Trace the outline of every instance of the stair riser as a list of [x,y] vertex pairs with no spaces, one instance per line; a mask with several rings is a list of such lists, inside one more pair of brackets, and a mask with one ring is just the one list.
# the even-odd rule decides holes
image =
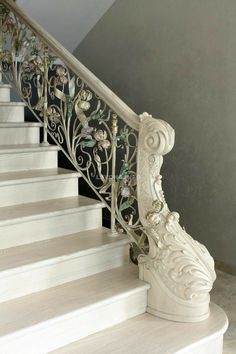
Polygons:
[[53,259],[33,265],[23,267],[15,270],[14,272],[9,270],[8,272],[0,273],[0,302],[2,302],[26,295],[32,293],[50,288],[64,283],[83,278],[87,276],[91,275],[118,267],[128,263],[129,261],[129,249],[128,245],[121,245],[116,247],[95,251],[89,254],[76,254],[68,256],[64,256],[53,260]]
[[0,154],[0,173],[3,172],[20,171],[24,170],[37,169],[44,169],[57,168],[57,151],[42,151],[38,152],[31,152],[23,153],[25,152],[18,153]]
[[0,249],[12,247],[20,245],[54,238],[82,231],[98,228],[102,226],[102,211],[101,207],[96,209],[90,209],[82,211],[76,211],[69,213],[63,213],[60,215],[53,215],[31,220],[22,220],[22,222],[3,226],[0,223]]
[[[223,335],[218,335],[213,338],[214,339],[209,338],[205,339],[202,344],[202,342],[199,343],[201,344],[195,344],[194,347],[184,349],[177,352],[175,353],[178,354],[212,354],[223,354]],[[231,354],[226,351],[225,354]]]
[[0,106],[0,123],[13,122],[24,122],[24,106],[20,105],[22,106],[6,105],[7,106],[3,105],[5,106]]
[[9,102],[10,100],[10,87],[0,87],[0,102]]
[[7,145],[28,144],[38,144],[39,142],[39,127],[11,127],[13,128],[7,127],[0,127],[0,145]]
[[139,290],[138,292],[131,294],[124,295],[115,299],[113,298],[108,302],[94,304],[94,305],[66,316],[61,316],[60,319],[54,320],[50,323],[46,322],[29,330],[22,331],[22,336],[19,336],[17,332],[16,332],[15,336],[11,336],[4,341],[4,337],[0,342],[0,352],[6,354],[44,354],[63,346],[85,337],[91,334],[102,330],[145,312],[147,300],[147,290]]
[[21,204],[53,199],[68,197],[77,196],[78,194],[78,178],[77,177],[73,178],[57,179],[47,181],[44,180],[36,182],[26,182],[22,184],[19,184],[3,186],[2,187],[0,183],[0,207],[2,207]]

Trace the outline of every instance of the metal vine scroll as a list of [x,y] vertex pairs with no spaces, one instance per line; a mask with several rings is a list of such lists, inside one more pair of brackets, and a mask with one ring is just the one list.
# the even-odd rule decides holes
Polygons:
[[50,48],[17,17],[2,5],[0,5],[0,23],[1,27],[0,52],[1,71],[10,83],[15,86],[19,95],[36,118],[43,123],[44,127],[43,145],[48,145],[48,133],[53,141],[58,144],[71,163],[79,171],[92,189],[111,212],[111,228],[114,233],[116,228],[127,233],[143,252],[145,252],[145,236],[139,218],[137,204],[137,180],[136,173],[138,136],[136,131],[127,126],[123,121],[80,77],[64,64],[62,60],[52,52]]

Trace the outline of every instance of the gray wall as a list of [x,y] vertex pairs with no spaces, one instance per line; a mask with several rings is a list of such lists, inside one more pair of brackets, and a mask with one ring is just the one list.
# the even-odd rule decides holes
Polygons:
[[165,157],[163,171],[166,196],[171,209],[179,211],[181,215],[181,222],[196,239],[206,244],[215,258],[236,270],[236,20],[236,0],[117,0],[110,9],[87,36],[75,52],[76,56],[128,104],[138,113],[146,111],[169,122],[176,129],[176,143],[172,152]]
[[114,2],[116,0],[40,0],[17,0],[17,4],[36,20],[39,24],[51,34],[70,51],[73,51],[97,22]]

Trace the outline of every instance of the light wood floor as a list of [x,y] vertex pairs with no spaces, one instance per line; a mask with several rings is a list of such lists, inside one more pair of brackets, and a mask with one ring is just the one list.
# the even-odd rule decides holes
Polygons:
[[[166,343],[164,340],[165,337],[159,334],[164,332],[162,327],[161,332],[157,330],[159,324],[161,328],[162,320],[146,314],[127,321],[125,324],[122,324],[84,339],[76,343],[76,342],[66,347],[53,352],[52,354],[93,354],[94,350],[94,342],[98,346],[96,350],[97,354],[109,354],[111,347],[116,349],[112,353],[120,354],[124,352],[123,342],[123,338],[125,338],[125,346],[130,345],[130,353],[145,353],[145,340],[147,336],[152,341],[151,346],[148,354],[160,352],[161,345],[165,345],[165,351],[163,352],[174,353],[172,343],[174,344],[174,340],[170,340],[168,350],[166,348]],[[218,276],[211,295],[211,300],[224,309],[229,319],[229,327],[224,338],[224,354],[236,354],[236,277],[223,272],[217,271]],[[183,331],[183,327],[186,327],[186,332],[190,333],[190,327],[195,328],[195,332],[199,335],[199,331],[202,330],[202,325],[205,323],[196,323],[194,324],[185,324],[181,327],[181,331]],[[178,333],[179,337],[181,340],[181,333],[178,332],[178,322],[171,325],[175,327],[174,334]],[[218,319],[214,318],[212,322],[217,326]],[[140,336],[142,337],[140,341],[136,340]],[[139,347],[136,346],[138,341],[139,345]],[[155,347],[158,343],[158,349]],[[117,342],[121,344],[117,346]]]
[[231,275],[220,271],[217,272],[217,277],[211,297],[212,301],[219,305],[219,306],[223,308],[227,315],[229,320],[229,327],[225,335],[224,340],[224,354],[236,354],[236,276]]

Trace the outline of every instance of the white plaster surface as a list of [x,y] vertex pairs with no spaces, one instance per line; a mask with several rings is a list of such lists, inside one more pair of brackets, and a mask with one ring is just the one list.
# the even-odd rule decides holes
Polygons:
[[217,273],[217,279],[214,285],[214,288],[211,295],[211,300],[217,304],[222,308],[223,308],[227,315],[229,320],[229,326],[227,331],[224,337],[224,354],[236,354],[236,276],[235,276],[219,271]]

